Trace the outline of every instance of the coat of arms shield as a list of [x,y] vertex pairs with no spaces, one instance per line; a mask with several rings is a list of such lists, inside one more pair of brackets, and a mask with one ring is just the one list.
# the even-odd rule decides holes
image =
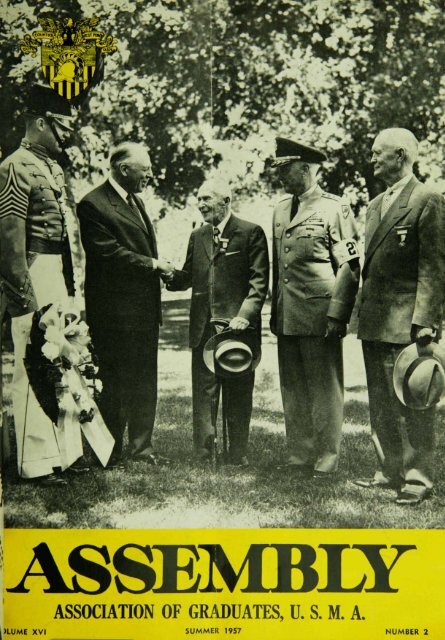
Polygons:
[[34,58],[40,46],[41,52],[41,66],[42,72],[49,86],[62,96],[69,100],[76,98],[82,91],[86,90],[100,70],[103,55],[117,50],[116,41],[112,35],[106,35],[101,31],[95,29],[99,19],[95,17],[77,20],[66,18],[62,20],[47,16],[40,16],[38,19],[42,29],[26,35],[21,42],[21,48],[24,53],[30,53]]

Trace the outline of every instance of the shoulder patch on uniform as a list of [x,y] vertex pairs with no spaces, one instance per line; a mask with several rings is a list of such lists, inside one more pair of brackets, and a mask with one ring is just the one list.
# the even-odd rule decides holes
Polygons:
[[19,186],[16,178],[13,162],[9,166],[9,170],[6,183],[0,195],[0,219],[4,218],[10,215],[16,216],[20,218],[27,219],[28,195]]
[[333,194],[326,192],[323,191],[321,195],[324,198],[330,199],[336,201],[341,201],[341,197],[334,194]]
[[342,214],[344,219],[346,219],[349,215],[350,211],[350,207],[347,205],[343,204],[342,206],[341,204]]

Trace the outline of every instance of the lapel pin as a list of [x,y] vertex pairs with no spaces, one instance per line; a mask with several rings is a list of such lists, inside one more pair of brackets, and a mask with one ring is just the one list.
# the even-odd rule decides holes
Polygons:
[[406,239],[409,227],[410,226],[401,225],[395,227],[396,232],[398,236],[399,242],[399,246],[401,247],[405,247],[406,245]]
[[229,239],[227,238],[222,238],[221,236],[220,241],[220,252],[224,254],[225,253],[226,253],[229,241]]

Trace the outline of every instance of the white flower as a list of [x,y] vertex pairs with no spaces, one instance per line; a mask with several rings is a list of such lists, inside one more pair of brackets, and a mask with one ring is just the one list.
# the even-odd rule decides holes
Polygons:
[[84,350],[86,346],[90,343],[91,340],[89,336],[75,333],[77,334],[67,336],[70,344],[80,352]]
[[88,331],[88,326],[84,321],[80,321],[77,326],[77,331],[79,335],[87,336],[89,332]]
[[41,318],[39,324],[40,328],[45,329],[49,327],[60,327],[60,318],[55,304],[52,304],[49,308],[44,314]]
[[79,354],[76,348],[71,345],[67,340],[64,340],[62,344],[60,349],[61,353],[71,364],[75,365],[79,364],[80,359]]
[[43,345],[41,350],[44,356],[48,359],[53,362],[55,360],[60,356],[60,348],[58,345],[51,342],[48,342]]
[[58,327],[51,325],[52,326],[48,326],[45,332],[45,340],[48,342],[56,343],[60,343],[60,342],[63,337],[63,335]]

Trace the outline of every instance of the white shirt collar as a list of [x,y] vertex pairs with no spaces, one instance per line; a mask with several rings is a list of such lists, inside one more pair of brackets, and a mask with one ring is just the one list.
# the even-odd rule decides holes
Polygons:
[[111,175],[108,178],[108,179],[111,185],[125,202],[128,203],[127,198],[128,194],[129,193],[125,191],[125,189],[118,184]]
[[231,214],[230,210],[229,212],[221,222],[217,225],[215,226],[219,229],[220,233],[220,237],[222,237],[224,230],[231,215]]

